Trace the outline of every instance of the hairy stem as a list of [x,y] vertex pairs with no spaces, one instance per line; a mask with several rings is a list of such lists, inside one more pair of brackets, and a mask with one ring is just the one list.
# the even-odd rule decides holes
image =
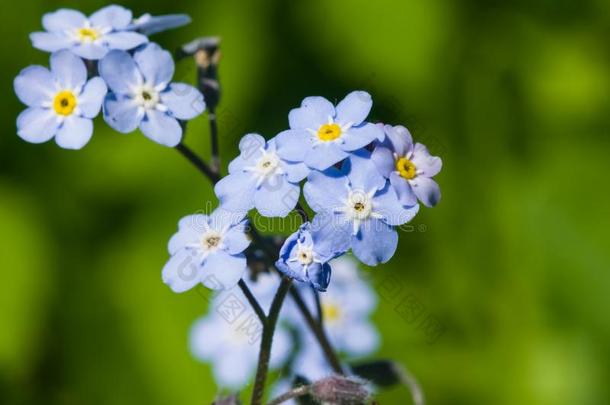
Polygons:
[[309,385],[303,385],[305,386],[300,386],[293,389],[277,397],[270,401],[267,405],[278,405],[287,401],[291,399],[294,399],[309,393],[310,387]]
[[268,371],[274,332],[282,305],[285,298],[292,285],[292,280],[288,277],[284,276],[273,300],[267,317],[267,321],[263,329],[257,369],[251,401],[251,405],[261,405],[264,393],[265,384]]
[[218,134],[217,119],[216,114],[214,109],[210,109],[208,112],[208,117],[210,126],[211,150],[211,157],[212,161],[211,163],[212,169],[215,173],[220,174],[220,162],[219,149]]
[[264,327],[267,321],[267,318],[262,308],[242,278],[239,280],[238,285],[244,294],[260,320]]

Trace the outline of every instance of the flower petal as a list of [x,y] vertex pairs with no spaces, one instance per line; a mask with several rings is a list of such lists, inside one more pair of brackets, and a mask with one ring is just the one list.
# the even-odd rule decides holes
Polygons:
[[254,205],[261,215],[268,217],[285,217],[294,209],[300,195],[300,188],[298,184],[290,183],[285,176],[279,175],[262,183],[259,189],[254,192]]
[[155,142],[168,147],[174,147],[179,144],[182,138],[182,128],[176,119],[166,114],[166,113],[155,110],[148,110],[145,115],[144,119],[140,123],[140,129],[144,135]]
[[370,158],[370,153],[366,151],[360,151],[357,153],[351,154],[349,158],[345,163],[345,169],[349,171],[348,176],[352,189],[363,191],[367,193],[373,190],[380,190],[385,186],[386,180],[379,172]]
[[431,156],[428,150],[423,144],[417,143],[414,148],[413,152],[412,161],[416,167],[418,171],[419,175],[422,175],[426,177],[432,177],[439,173],[442,167],[442,161],[439,157]]
[[30,34],[30,38],[33,47],[47,52],[53,52],[64,49],[70,48],[75,42],[74,40],[66,36],[53,33],[43,32],[35,32]]
[[384,189],[374,196],[373,201],[374,211],[382,215],[384,222],[390,225],[395,226],[401,225],[411,221],[418,211],[419,207],[417,204],[407,209],[403,207],[393,187],[391,187],[389,181],[388,181]]
[[423,204],[428,207],[432,207],[436,205],[440,199],[441,195],[440,188],[436,182],[430,178],[425,177],[421,176],[417,176],[416,178],[410,181],[413,188],[414,193]]
[[[308,204],[315,212],[332,211],[343,206],[342,198],[346,196],[349,189],[348,179],[339,172],[336,168],[331,168],[323,172],[312,171],[308,177],[308,180],[305,184],[303,190],[305,198]],[[333,191],[331,194],[329,190]]]
[[93,133],[93,123],[91,119],[80,117],[75,115],[71,115],[66,118],[59,129],[55,138],[56,143],[61,147],[65,149],[72,149],[77,150],[83,148],[89,141]]
[[225,249],[229,254],[234,255],[238,254],[242,252],[250,245],[251,241],[246,233],[247,221],[243,221],[237,225],[230,228],[225,234],[223,238],[223,242]]
[[138,128],[144,116],[144,111],[131,99],[122,95],[117,95],[113,93],[109,93],[104,100],[104,120],[114,129],[119,132],[124,133],[132,132]]
[[38,107],[42,104],[49,101],[53,98],[55,91],[53,77],[49,70],[41,66],[29,66],[21,71],[14,81],[14,86],[15,92],[20,101],[30,107]]
[[395,126],[387,125],[384,128],[387,138],[393,150],[401,157],[409,156],[413,149],[412,137],[410,133],[406,127],[399,125]]
[[389,179],[391,173],[396,170],[394,157],[392,151],[388,148],[381,145],[377,145],[371,155],[371,160],[375,165],[380,174]]
[[380,220],[372,219],[362,223],[360,227],[360,231],[356,236],[352,238],[352,251],[357,258],[365,264],[372,266],[387,262],[394,254],[396,250],[398,241],[398,236],[395,229]]
[[113,33],[105,34],[103,40],[107,45],[109,49],[130,50],[148,42],[148,38],[141,34],[133,32],[111,32]]
[[417,202],[417,197],[408,181],[395,172],[390,173],[390,182],[392,186],[396,192],[399,200],[402,205],[408,207],[414,206]]
[[285,130],[277,135],[275,138],[277,147],[277,153],[282,159],[295,162],[300,162],[304,161],[306,153],[312,146],[312,142],[313,142],[311,134],[304,130]]
[[52,32],[60,32],[84,26],[87,20],[86,16],[80,12],[72,9],[60,9],[54,12],[44,14],[42,20],[42,24],[45,30]]
[[200,282],[200,267],[196,252],[191,249],[181,249],[169,259],[162,271],[162,276],[163,282],[169,286],[174,292],[179,293],[189,290]]
[[376,328],[364,320],[358,320],[349,323],[343,333],[342,349],[348,354],[352,356],[365,356],[372,353],[378,349],[380,342],[380,338]]
[[326,291],[331,279],[331,266],[327,263],[319,264],[321,263],[314,263],[308,267],[307,276],[312,285],[316,290],[321,291]]
[[98,60],[103,58],[108,53],[109,49],[108,47],[102,44],[98,43],[77,43],[76,45],[70,48],[71,52],[85,59],[92,60]]
[[132,12],[126,8],[116,5],[109,5],[97,11],[90,16],[89,20],[94,26],[111,27],[118,30],[126,28],[132,22]]
[[256,182],[250,173],[238,172],[229,175],[223,178],[215,185],[214,190],[222,208],[232,212],[242,213],[246,213],[254,207],[254,194],[256,187]]
[[311,171],[311,170],[306,164],[302,163],[296,163],[284,162],[282,167],[286,173],[288,181],[293,183],[297,183],[301,181],[307,177]]
[[158,45],[154,43],[149,43],[143,48],[135,52],[134,59],[145,80],[146,83],[156,86],[161,85],[167,85],[173,76],[174,72],[174,62],[169,52],[163,49]]
[[372,98],[370,94],[364,91],[355,91],[348,94],[336,107],[336,117],[335,121],[343,125],[350,124],[356,126],[363,122],[367,117],[372,107]]
[[201,282],[207,287],[216,290],[225,290],[234,287],[242,277],[246,269],[246,259],[244,255],[231,255],[223,251],[218,251],[209,255],[204,261],[201,274]]
[[322,261],[328,261],[341,255],[349,249],[351,241],[353,226],[345,217],[346,216],[330,213],[319,213],[314,216],[311,225],[311,233],[313,240],[316,254]]
[[50,60],[51,71],[57,81],[62,88],[72,90],[79,89],[87,82],[87,69],[83,60],[67,50],[62,50],[51,55]]
[[119,50],[112,50],[99,62],[98,66],[101,77],[105,80],[108,86],[113,92],[121,94],[130,94],[133,87],[141,85],[143,81],[142,76],[138,70],[137,66],[133,59],[127,52]]
[[195,87],[182,83],[171,83],[165,91],[160,94],[161,102],[168,107],[171,114],[176,118],[182,120],[189,120],[199,115],[204,112],[206,106],[202,94]]
[[83,116],[89,118],[93,118],[98,115],[107,92],[107,88],[105,82],[101,77],[94,77],[87,83],[78,98],[78,106]]
[[163,31],[175,28],[189,24],[191,22],[191,18],[185,14],[177,14],[157,16],[153,16],[146,14],[137,19],[134,23],[129,26],[128,29],[135,30],[145,35],[151,35]]
[[335,108],[328,100],[322,97],[307,97],[301,102],[301,107],[291,110],[289,114],[289,123],[291,129],[313,129],[317,131],[322,124],[328,123],[329,119],[335,117]]
[[312,148],[308,149],[305,156],[305,163],[311,168],[318,170],[325,170],[348,157],[348,153],[342,150],[338,143],[330,141],[332,142],[326,142],[314,144]]
[[59,122],[56,115],[51,109],[29,108],[20,113],[17,119],[18,136],[30,143],[42,143],[47,141],[55,135],[59,126]]
[[365,123],[365,124],[355,127],[350,128],[342,137],[343,143],[341,144],[341,148],[346,151],[354,151],[368,145],[383,135],[383,130],[377,125],[369,123]]

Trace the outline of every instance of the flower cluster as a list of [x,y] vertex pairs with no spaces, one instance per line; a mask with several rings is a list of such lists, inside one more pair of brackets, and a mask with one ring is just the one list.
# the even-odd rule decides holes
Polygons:
[[181,83],[171,83],[174,71],[174,62],[169,52],[150,42],[147,35],[189,23],[190,19],[185,15],[171,15],[154,17],[147,14],[134,20],[131,10],[115,5],[102,8],[88,17],[76,10],[62,9],[44,15],[42,21],[45,31],[32,33],[31,38],[34,47],[50,53],[50,70],[41,66],[30,66],[21,71],[13,83],[18,98],[28,107],[17,118],[17,133],[24,140],[34,143],[43,143],[54,137],[60,147],[68,149],[80,149],[88,143],[93,133],[93,120],[102,108],[105,121],[119,132],[127,133],[139,128],[145,136],[162,145],[175,147],[183,137],[180,121],[192,119],[206,110],[202,94],[192,86]]

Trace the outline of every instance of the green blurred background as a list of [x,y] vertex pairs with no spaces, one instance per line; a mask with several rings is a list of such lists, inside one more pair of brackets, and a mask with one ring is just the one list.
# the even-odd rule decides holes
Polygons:
[[[236,155],[236,143],[242,134],[256,130],[269,138],[287,127],[287,113],[307,95],[321,95],[336,101],[353,89],[369,90],[375,100],[373,120],[404,124],[445,161],[438,179],[444,195],[437,209],[423,209],[410,231],[401,235],[399,249],[392,263],[367,271],[377,280],[400,279],[400,292],[388,292],[386,283],[375,283],[382,298],[375,319],[384,338],[380,355],[401,360],[419,379],[431,404],[610,404],[610,235],[608,175],[610,144],[610,4],[607,0],[463,1],[422,0],[198,1],[123,1],[136,14],[186,12],[195,20],[190,26],[153,37],[170,50],[199,35],[222,36],[221,76],[224,95],[219,111],[222,153],[225,164]],[[208,367],[193,360],[186,347],[190,323],[205,312],[205,303],[196,292],[174,295],[159,279],[166,258],[166,243],[181,216],[195,211],[214,198],[208,183],[175,151],[156,145],[139,134],[123,135],[113,132],[98,117],[93,140],[81,152],[65,151],[53,144],[29,145],[16,136],[15,119],[22,107],[12,91],[12,80],[21,68],[33,63],[47,64],[48,55],[31,48],[27,33],[41,29],[41,14],[63,6],[77,7],[88,14],[108,3],[100,1],[69,2],[32,0],[0,3],[2,37],[0,171],[0,404],[206,404],[216,393]],[[208,157],[207,122],[201,118],[191,125],[187,143]],[[395,389],[380,396],[381,404],[407,404],[405,389]],[[190,60],[179,63],[176,78],[191,81],[195,72]],[[443,331],[431,339],[426,319],[435,321]],[[417,304],[418,312],[404,313],[403,297]]]

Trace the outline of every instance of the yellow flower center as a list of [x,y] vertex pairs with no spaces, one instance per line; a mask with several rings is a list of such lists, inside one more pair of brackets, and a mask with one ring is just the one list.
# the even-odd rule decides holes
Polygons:
[[415,178],[417,174],[416,166],[408,159],[403,157],[396,161],[396,170],[399,172],[400,176],[408,180]]
[[322,307],[322,311],[324,320],[329,322],[333,322],[338,320],[339,319],[341,314],[338,306],[333,304],[323,304]]
[[60,92],[56,95],[54,99],[53,104],[54,109],[57,114],[67,116],[72,114],[77,105],[77,100],[73,93],[69,90],[65,90]]
[[338,124],[334,123],[328,124],[323,124],[319,129],[317,134],[319,139],[323,141],[331,141],[336,139],[340,137],[342,132],[341,128]]
[[85,42],[91,42],[99,38],[100,35],[98,31],[92,28],[80,28],[78,31],[78,36],[80,41]]

